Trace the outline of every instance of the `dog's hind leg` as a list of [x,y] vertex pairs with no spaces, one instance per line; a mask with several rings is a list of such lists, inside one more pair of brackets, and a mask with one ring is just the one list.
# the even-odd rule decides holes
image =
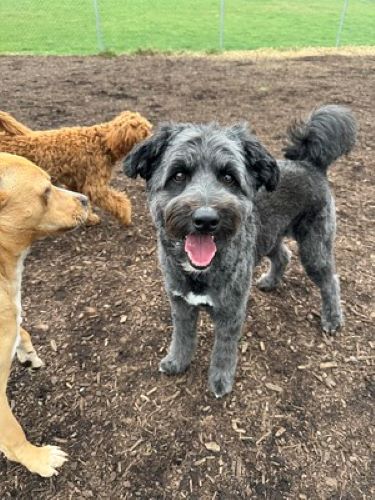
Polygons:
[[44,364],[37,354],[31,340],[30,334],[25,330],[21,326],[20,331],[20,342],[16,352],[17,353],[17,357],[20,363],[25,366],[36,370],[43,366]]
[[277,287],[281,281],[286,268],[291,258],[291,253],[287,246],[280,241],[273,249],[271,253],[266,256],[270,259],[270,269],[260,277],[256,284],[259,289],[263,291],[270,291]]
[[89,197],[92,203],[115,216],[121,223],[127,226],[131,224],[131,202],[125,193],[119,192],[104,184],[98,184],[93,186],[89,185],[85,186],[82,192]]
[[332,205],[328,206],[317,216],[311,221],[306,222],[302,221],[299,226],[295,231],[295,236],[299,246],[301,261],[309,277],[320,289],[322,303],[321,312],[321,321],[322,329],[328,333],[333,333],[343,325],[344,321],[340,301],[340,288],[339,279],[335,271],[335,262],[333,250],[335,233],[335,221],[334,206],[332,201]]
[[184,372],[189,366],[195,351],[196,343],[196,329],[198,314],[198,308],[189,304],[181,297],[172,296],[170,299],[172,311],[173,327],[172,339],[167,356],[162,359],[159,366],[159,370],[164,373],[171,375]]

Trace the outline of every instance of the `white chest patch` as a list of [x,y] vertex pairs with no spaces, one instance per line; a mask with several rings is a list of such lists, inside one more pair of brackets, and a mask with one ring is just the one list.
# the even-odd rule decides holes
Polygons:
[[185,299],[188,303],[195,306],[202,305],[206,305],[213,306],[213,302],[210,296],[208,295],[197,295],[192,292],[189,292]]
[[187,303],[193,306],[207,305],[213,307],[213,302],[210,296],[208,295],[199,295],[192,293],[194,292],[190,292],[185,296],[184,296],[179,292],[175,291],[174,290],[173,295],[182,297]]
[[15,294],[15,302],[17,313],[17,332],[16,337],[15,344],[13,348],[12,359],[19,344],[20,338],[20,326],[22,322],[22,306],[21,299],[22,279],[22,275],[24,267],[24,261],[28,253],[28,250],[25,250],[20,256],[17,264],[14,284]]

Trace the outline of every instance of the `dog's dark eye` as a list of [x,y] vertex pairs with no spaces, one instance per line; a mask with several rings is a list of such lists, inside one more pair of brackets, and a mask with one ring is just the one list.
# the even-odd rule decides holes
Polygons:
[[48,186],[44,191],[42,195],[43,201],[44,199],[45,203],[47,203],[51,193],[51,186]]
[[233,176],[229,174],[223,174],[221,177],[222,182],[227,185],[233,185],[235,182],[235,180]]
[[182,183],[186,181],[187,176],[184,172],[180,171],[178,172],[176,172],[173,177],[174,182],[178,183]]

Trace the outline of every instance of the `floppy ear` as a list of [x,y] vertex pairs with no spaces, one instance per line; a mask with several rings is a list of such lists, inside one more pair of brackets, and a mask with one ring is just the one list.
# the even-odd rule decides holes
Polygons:
[[231,127],[230,131],[238,141],[240,140],[242,147],[247,169],[252,177],[255,179],[256,190],[263,186],[264,186],[267,191],[274,191],[276,188],[279,181],[280,173],[279,168],[276,161],[273,157],[258,140],[254,135],[250,134],[245,124],[240,124]]
[[126,112],[113,120],[110,128],[106,136],[107,145],[115,157],[119,159],[129,152],[135,144],[148,137],[150,134],[152,126],[149,122],[138,113]]
[[132,178],[136,178],[139,174],[144,179],[149,180],[160,163],[164,153],[171,139],[179,129],[178,125],[170,124],[164,124],[156,131],[154,135],[137,145],[125,158],[123,164],[123,170],[126,175]]

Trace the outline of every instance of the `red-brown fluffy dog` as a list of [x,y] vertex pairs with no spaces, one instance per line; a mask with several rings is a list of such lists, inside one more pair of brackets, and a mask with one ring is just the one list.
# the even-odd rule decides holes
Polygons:
[[[127,111],[122,113],[109,122],[86,127],[66,127],[54,130],[35,131],[20,123],[8,113],[0,111],[0,142],[0,151],[21,155],[34,162],[49,173],[54,181],[65,185],[67,188],[87,195],[93,204],[107,211],[116,217],[125,225],[129,225],[131,221],[131,203],[127,196],[109,187],[109,183],[115,163],[126,155],[135,144],[150,136],[152,125],[138,113]],[[96,224],[101,221],[96,214],[90,212],[87,224]]]

